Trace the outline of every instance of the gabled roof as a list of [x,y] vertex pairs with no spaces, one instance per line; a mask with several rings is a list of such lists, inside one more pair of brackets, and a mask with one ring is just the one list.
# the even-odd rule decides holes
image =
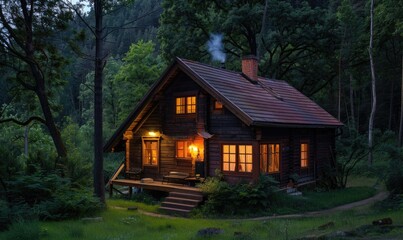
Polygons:
[[128,130],[133,130],[140,123],[142,119],[154,106],[153,102],[156,97],[158,92],[162,91],[169,81],[175,77],[178,72],[182,71],[195,81],[198,85],[220,102],[229,110],[247,125],[260,126],[308,127],[338,127],[344,125],[336,119],[314,102],[284,81],[268,79],[259,77],[257,81],[252,81],[245,75],[241,73],[211,66],[197,62],[178,58],[176,59],[149,91],[125,121],[117,130],[104,147],[104,151],[110,151],[122,138],[123,133]]

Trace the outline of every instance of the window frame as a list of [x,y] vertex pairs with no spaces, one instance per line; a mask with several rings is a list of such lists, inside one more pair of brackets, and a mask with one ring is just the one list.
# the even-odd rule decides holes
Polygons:
[[[189,148],[189,147],[192,143],[192,141],[188,140],[176,140],[175,145],[175,158],[178,159],[188,160],[192,160],[192,157],[186,155],[190,155]],[[185,156],[178,156],[178,147],[180,142],[183,142],[184,144],[184,149],[183,147],[184,155]]]
[[[281,171],[281,161],[282,157],[281,150],[281,143],[275,142],[272,142],[268,143],[263,143],[259,144],[260,156],[259,161],[260,159],[260,171],[263,173],[273,174],[280,173]],[[270,151],[270,145],[274,145],[274,150],[275,148],[274,155],[275,156],[277,155],[278,158],[277,165],[278,163],[277,168],[275,171],[269,170],[271,169],[270,164],[271,162],[269,157],[273,155]],[[262,158],[265,153],[266,160],[266,167],[263,172],[262,170],[263,168],[262,165]],[[262,146],[266,146],[267,150],[264,154],[263,152],[262,154]],[[276,151],[277,147],[278,145],[278,152]]]
[[[249,143],[222,143],[221,146],[221,167],[222,171],[226,173],[241,174],[252,174],[253,170],[253,149],[254,145]],[[241,151],[241,146],[245,147],[243,154]],[[250,152],[249,154],[246,147],[250,147]],[[225,165],[228,164],[228,170],[225,170]],[[235,145],[235,151],[232,151],[231,146],[234,147]],[[224,151],[227,146],[229,151],[227,152]],[[231,170],[231,164],[234,164],[233,170]],[[251,171],[246,171],[249,165]],[[241,162],[243,155],[245,161]],[[248,155],[250,158],[250,163],[248,160]],[[225,161],[226,157],[229,160]]]
[[[195,95],[188,95],[184,96],[176,96],[175,99],[175,114],[177,115],[181,115],[196,114],[197,112],[197,96]],[[178,101],[179,99],[179,103]]]
[[[303,169],[307,169],[309,166],[310,158],[309,154],[310,152],[309,148],[310,150],[309,142],[307,141],[301,141],[300,144],[300,168]],[[306,151],[304,151],[303,150],[303,145],[306,145]],[[304,160],[303,157],[303,152],[304,152],[306,157]],[[303,165],[303,162],[305,162],[305,165]]]
[[[159,164],[160,158],[160,137],[142,137],[142,158],[141,156],[142,166],[145,167],[158,167],[160,163]],[[147,154],[147,150],[146,145],[147,142],[152,142],[156,143],[156,147],[155,151],[156,155],[156,164],[145,163],[150,159],[146,159]],[[152,147],[151,150],[153,150]]]

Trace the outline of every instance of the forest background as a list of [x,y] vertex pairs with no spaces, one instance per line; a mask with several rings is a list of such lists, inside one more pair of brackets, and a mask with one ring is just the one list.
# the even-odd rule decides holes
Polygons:
[[[323,1],[317,0],[268,0],[264,1],[242,0],[229,1],[209,0],[136,0],[132,1],[115,1],[113,5],[105,6],[103,24],[106,33],[103,38],[105,63],[103,67],[103,142],[109,138],[173,59],[177,56],[218,66],[224,61],[227,69],[240,70],[241,56],[252,54],[259,57],[259,76],[285,80],[309,97],[346,125],[339,143],[344,146],[340,158],[347,167],[354,168],[369,150],[366,143],[371,105],[371,73],[368,49],[370,38],[370,1],[358,0]],[[27,1],[35,4],[33,26],[28,32],[26,22],[28,13],[20,10],[24,0],[12,2],[1,0],[0,65],[0,185],[1,192],[0,205],[16,216],[29,209],[32,215],[45,219],[70,217],[83,214],[98,206],[98,201],[92,198],[91,188],[92,180],[94,118],[94,54],[96,46],[92,28],[95,24],[95,12],[92,5],[84,12],[74,5],[61,1]],[[401,166],[402,107],[403,39],[403,0],[378,0],[374,5],[373,51],[376,80],[377,105],[375,119],[375,140],[378,151],[385,152],[380,146],[387,134],[392,152],[384,153],[395,158],[391,166]],[[218,60],[209,53],[209,45],[214,37],[221,38],[223,53]],[[123,155],[106,155],[105,181],[115,169],[108,162],[122,161]],[[23,43],[31,38],[34,48],[30,49]],[[343,186],[343,178],[336,186]],[[60,137],[59,143],[54,139]]]

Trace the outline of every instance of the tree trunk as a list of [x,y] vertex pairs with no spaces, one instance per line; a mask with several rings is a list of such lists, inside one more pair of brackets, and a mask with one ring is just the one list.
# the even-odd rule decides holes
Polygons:
[[356,129],[355,119],[355,115],[354,98],[353,80],[353,76],[350,72],[349,83],[349,88],[350,102],[351,120],[351,124],[354,129]]
[[402,55],[402,74],[401,93],[401,108],[400,119],[399,136],[399,146],[402,147],[403,143],[403,53]]
[[393,111],[394,99],[394,81],[391,81],[390,93],[389,98],[390,96],[389,111],[388,128],[390,130],[392,130]]
[[47,96],[46,86],[44,77],[41,72],[37,67],[35,59],[33,55],[33,48],[32,39],[27,39],[27,48],[29,53],[27,58],[30,59],[29,66],[36,83],[34,91],[38,97],[45,120],[45,125],[46,125],[51,136],[57,151],[59,158],[65,158],[67,155],[67,151],[61,137],[60,131],[56,125],[50,106],[49,100]]
[[370,42],[368,51],[369,51],[370,62],[371,72],[371,77],[372,97],[371,112],[370,114],[368,132],[368,146],[369,148],[368,163],[371,167],[373,160],[373,130],[374,122],[376,107],[376,82],[374,64],[372,50],[373,52],[373,29],[374,7],[374,0],[371,0],[370,19]]
[[46,124],[47,127],[51,136],[57,151],[59,158],[64,158],[67,156],[67,152],[64,144],[62,140],[60,132],[57,127],[54,120],[53,115],[51,111],[50,106],[48,99],[44,90],[38,90],[40,91],[36,91],[44,116]]
[[339,67],[338,71],[339,69],[338,86],[338,105],[337,110],[338,108],[338,113],[337,117],[340,122],[341,119],[341,91],[342,93],[341,86],[342,86],[341,82],[342,66],[342,61],[341,57],[342,59],[341,49],[340,51]]
[[103,21],[102,4],[102,0],[95,0],[94,5],[96,22],[95,29],[96,46],[95,61],[94,93],[94,164],[93,168],[94,180],[94,193],[99,199],[101,203],[105,203],[105,188],[103,170],[103,138],[102,133],[103,129],[102,108],[102,92],[103,70],[104,65],[103,46],[103,26],[102,19]]

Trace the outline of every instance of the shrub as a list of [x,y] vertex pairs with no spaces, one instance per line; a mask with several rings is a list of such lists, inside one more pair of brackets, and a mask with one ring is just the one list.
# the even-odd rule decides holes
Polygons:
[[37,221],[17,221],[10,226],[9,230],[5,235],[5,239],[8,240],[39,240],[41,236],[41,230]]
[[95,212],[101,208],[100,202],[94,197],[90,191],[83,189],[73,189],[63,188],[56,191],[52,199],[42,202],[37,206],[38,211],[38,215],[40,219],[49,220],[59,220],[69,218],[79,217],[84,216],[91,215]]
[[403,164],[402,160],[395,160],[395,159],[390,161],[390,165],[388,175],[386,181],[386,186],[388,190],[396,194],[402,194],[403,192]]
[[277,183],[274,179],[267,175],[261,175],[258,182],[256,184],[244,183],[240,183],[235,185],[231,185],[226,182],[222,181],[218,178],[208,178],[205,183],[200,186],[202,190],[207,196],[207,200],[200,210],[205,214],[216,214],[239,215],[243,215],[253,213],[267,209],[270,204],[274,192],[277,188]]
[[10,211],[7,202],[3,200],[0,200],[0,231],[6,230],[9,224],[10,224],[9,213]]
[[8,195],[12,202],[9,202],[12,214],[11,219],[47,219],[56,220],[87,215],[92,213],[101,207],[97,199],[95,199],[90,191],[83,188],[72,187],[70,180],[59,176],[55,174],[45,174],[41,172],[36,172],[35,174],[17,177],[8,183],[9,194]]

